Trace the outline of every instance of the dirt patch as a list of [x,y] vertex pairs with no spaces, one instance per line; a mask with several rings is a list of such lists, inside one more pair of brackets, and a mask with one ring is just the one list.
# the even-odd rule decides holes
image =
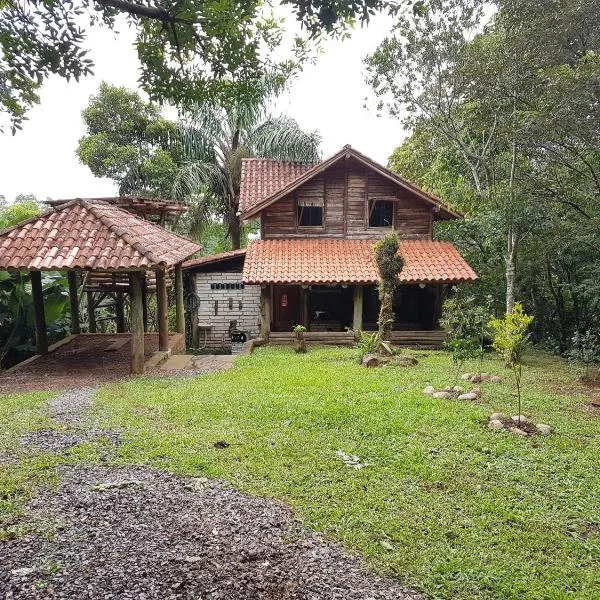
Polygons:
[[285,600],[388,600],[417,599],[422,597],[406,589],[399,581],[370,574],[358,558],[348,554],[338,546],[304,530],[288,507],[268,500],[245,495],[221,483],[204,479],[183,478],[143,468],[61,467],[59,488],[42,492],[29,506],[25,521],[45,520],[59,524],[52,538],[31,534],[4,542],[0,548],[3,569],[0,573],[0,587],[9,598],[33,599],[51,596],[82,599],[103,598],[136,599]]

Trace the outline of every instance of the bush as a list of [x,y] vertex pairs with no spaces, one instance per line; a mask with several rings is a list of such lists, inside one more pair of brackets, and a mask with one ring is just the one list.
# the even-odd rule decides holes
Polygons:
[[568,353],[568,359],[579,364],[583,365],[583,377],[590,379],[600,376],[600,332],[588,330],[584,332],[577,332],[572,336],[571,341],[572,346]]

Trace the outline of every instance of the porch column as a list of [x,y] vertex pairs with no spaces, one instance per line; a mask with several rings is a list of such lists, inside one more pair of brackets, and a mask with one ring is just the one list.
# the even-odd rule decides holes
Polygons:
[[175,265],[175,279],[176,301],[176,311],[177,333],[185,333],[185,321],[184,300],[183,277],[182,265]]
[[271,290],[270,285],[267,285],[261,288],[261,313],[260,311],[261,322],[260,327],[262,336],[266,338],[269,336],[271,327]]
[[77,284],[77,271],[68,271],[67,275],[68,279],[70,303],[71,327],[71,334],[80,334],[80,328],[79,303]]
[[168,338],[169,334],[168,329],[168,316],[167,312],[168,302],[168,298],[166,282],[166,273],[164,269],[156,270],[156,287],[158,311],[159,350],[160,351],[168,351]]
[[148,331],[148,298],[147,281],[145,273],[143,273],[142,286],[142,315],[144,333]]
[[36,350],[37,354],[48,354],[48,347],[46,323],[45,317],[41,276],[41,271],[31,271],[30,276],[32,287],[32,292],[34,315],[36,338]]
[[353,329],[355,333],[362,330],[363,300],[363,285],[355,285],[354,288],[353,305],[354,309],[353,314]]
[[95,315],[94,293],[88,290],[87,295],[87,302],[88,324],[88,332],[94,334],[98,331],[97,330]]
[[131,320],[131,357],[130,370],[131,374],[143,374],[144,370],[144,337],[143,314],[143,301],[142,303],[144,274],[145,273],[138,271],[129,274],[130,288]]
[[117,333],[125,333],[125,322],[124,301],[124,297],[123,292],[117,291],[115,297],[115,309],[116,323]]

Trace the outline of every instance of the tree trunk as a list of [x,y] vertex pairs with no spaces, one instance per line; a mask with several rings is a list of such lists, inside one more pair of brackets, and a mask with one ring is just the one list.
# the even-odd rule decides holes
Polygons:
[[233,251],[241,248],[241,225],[239,217],[234,214],[230,220],[229,226],[229,230],[232,247]]
[[508,233],[506,264],[506,314],[511,314],[513,311],[515,300],[515,289],[516,267],[516,249],[517,251],[516,235],[513,228],[511,226]]

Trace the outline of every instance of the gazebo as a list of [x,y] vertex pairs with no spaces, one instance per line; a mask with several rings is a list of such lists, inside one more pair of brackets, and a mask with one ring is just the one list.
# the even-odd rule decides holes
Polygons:
[[201,246],[137,216],[113,203],[97,200],[76,199],[66,202],[58,203],[48,211],[0,233],[0,270],[30,271],[34,310],[37,354],[48,354],[48,342],[42,288],[41,271],[64,271],[68,275],[71,312],[71,330],[74,335],[80,332],[77,272],[88,276],[101,275],[110,277],[104,289],[110,290],[112,285],[121,293],[129,293],[131,310],[131,374],[141,374],[144,369],[144,299],[147,274],[154,273],[157,297],[159,351],[167,351],[169,342],[167,276],[173,268],[175,277],[176,317],[178,333],[184,333],[185,322],[184,311],[182,262],[201,250]]

